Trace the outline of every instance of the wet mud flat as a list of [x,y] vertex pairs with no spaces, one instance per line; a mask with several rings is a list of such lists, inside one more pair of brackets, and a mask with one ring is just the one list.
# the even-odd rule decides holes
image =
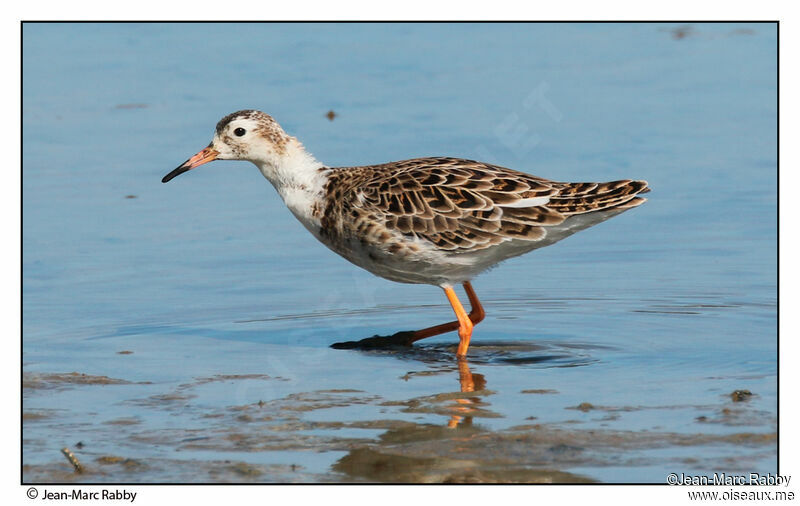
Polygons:
[[[246,403],[224,402],[225,393],[264,385],[291,384],[288,378],[264,374],[219,374],[172,385],[72,372],[24,373],[23,394],[27,405],[38,405],[23,412],[24,481],[31,483],[74,482],[240,482],[519,483],[581,483],[603,481],[626,481],[619,468],[639,469],[651,467],[686,470],[702,474],[710,469],[750,473],[754,462],[769,462],[777,452],[776,417],[753,402],[759,395],[743,388],[718,395],[716,405],[603,405],[589,397],[584,402],[559,405],[561,421],[542,421],[531,415],[523,423],[495,428],[507,416],[491,403],[498,394],[480,372],[482,363],[503,360],[513,363],[515,355],[488,346],[478,352],[473,363],[444,360],[447,349],[434,347],[406,352],[405,358],[434,357],[425,367],[413,367],[398,382],[437,375],[456,379],[454,390],[396,400],[361,388],[299,391]],[[692,430],[634,430],[626,422],[626,417],[647,412],[684,414]],[[106,394],[116,399],[109,414],[68,400]],[[554,388],[530,388],[516,392],[534,400],[558,400],[562,394]],[[542,355],[557,363],[566,359],[564,354],[540,349]],[[65,444],[78,464],[60,453]],[[59,407],[43,408],[47,396]],[[214,392],[223,392],[223,401]]]

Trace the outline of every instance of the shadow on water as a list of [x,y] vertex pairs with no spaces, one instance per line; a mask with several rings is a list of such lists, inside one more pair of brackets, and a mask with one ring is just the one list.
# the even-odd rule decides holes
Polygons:
[[[536,340],[538,341],[509,341],[473,342],[469,349],[468,361],[473,364],[496,364],[525,365],[545,368],[554,367],[576,367],[589,365],[599,361],[591,356],[591,350],[609,350],[613,347],[579,343],[563,343],[552,341]],[[378,342],[385,338],[380,335],[357,342],[336,343],[330,347],[337,349],[353,349],[365,354],[378,355],[387,355],[404,360],[423,362],[429,364],[453,364],[457,345],[444,343],[403,345],[387,342],[377,345],[369,343],[365,346],[360,346],[364,341],[371,340]]]
[[[534,341],[517,340],[473,342],[470,346],[468,360],[474,364],[510,364],[545,368],[586,366],[599,361],[590,354],[594,350],[614,350],[614,347],[580,342],[564,342],[538,339]],[[347,341],[331,344],[330,348],[341,350],[352,350],[368,355],[385,355],[408,361],[417,361],[429,364],[453,363],[457,345],[446,343],[407,343],[407,337],[413,332],[403,331],[390,336],[375,336],[357,341]],[[128,325],[87,338],[91,340],[99,339],[153,335],[175,335],[247,342],[264,342],[264,337],[268,332],[261,330],[221,330],[210,327],[191,327],[160,324],[156,325]],[[302,342],[302,338],[286,337],[287,343]]]

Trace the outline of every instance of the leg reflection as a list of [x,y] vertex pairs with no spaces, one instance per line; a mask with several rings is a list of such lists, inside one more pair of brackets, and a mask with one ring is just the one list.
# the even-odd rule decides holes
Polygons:
[[[475,412],[476,406],[479,402],[479,397],[465,397],[455,399],[457,405],[452,408],[459,414],[453,414],[447,424],[448,428],[456,428],[460,425],[467,426],[472,424],[472,418],[471,414]],[[458,357],[458,367],[460,387],[460,391],[466,393],[485,389],[486,385],[486,380],[482,374],[473,374],[470,369],[466,358]]]

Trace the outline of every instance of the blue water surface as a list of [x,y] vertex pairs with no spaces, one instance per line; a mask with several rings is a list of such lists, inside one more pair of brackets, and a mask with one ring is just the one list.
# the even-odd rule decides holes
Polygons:
[[[244,452],[113,442],[105,422],[131,416],[138,421],[130,435],[204,427],[204,413],[229,406],[293,399],[295,394],[327,390],[358,390],[365,399],[306,413],[304,423],[392,420],[425,425],[447,425],[450,414],[394,404],[462,389],[452,353],[456,334],[432,337],[411,353],[371,353],[328,349],[330,343],[419,328],[453,319],[451,309],[438,287],[389,283],[355,267],[320,245],[293,217],[255,167],[245,162],[215,162],[163,185],[160,178],[209,143],[216,121],[233,110],[264,109],[328,166],[352,166],[434,155],[478,159],[564,182],[646,178],[652,189],[646,204],[555,245],[509,261],[473,281],[488,316],[475,330],[468,368],[486,379],[483,407],[493,413],[472,422],[494,436],[530,423],[581,430],[614,430],[636,437],[648,431],[671,435],[632,456],[617,447],[608,452],[629,457],[557,463],[554,467],[596,480],[662,482],[668,472],[776,471],[777,408],[777,33],[775,24],[434,24],[64,24],[26,23],[23,27],[23,371],[32,377],[71,372],[122,379],[132,384],[24,390],[25,412],[60,414],[24,422],[23,465],[68,465],[57,451],[80,440],[98,452],[132,457],[207,460],[237,458],[256,464],[303,464],[299,481],[354,480],[332,466],[345,452],[314,446]],[[195,391],[185,411],[166,411],[136,403],[203,378],[251,374],[283,378],[266,386],[222,381]],[[770,445],[730,443],[743,434],[763,435]],[[702,445],[677,445],[674,435],[708,438]],[[746,401],[733,404],[729,394],[740,388],[755,394]],[[184,481],[184,475],[160,475],[140,478],[147,481]],[[381,432],[352,428],[372,445]],[[137,477],[111,474],[93,480],[128,481]],[[553,394],[522,393],[532,389],[554,390]],[[585,402],[599,409],[573,409]]]

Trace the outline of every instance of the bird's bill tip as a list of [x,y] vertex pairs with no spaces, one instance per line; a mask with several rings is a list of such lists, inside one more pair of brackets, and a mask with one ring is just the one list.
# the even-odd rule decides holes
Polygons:
[[207,147],[196,154],[162,178],[162,183],[166,183],[181,174],[206,163],[213,161],[218,157],[219,152],[209,147]]

